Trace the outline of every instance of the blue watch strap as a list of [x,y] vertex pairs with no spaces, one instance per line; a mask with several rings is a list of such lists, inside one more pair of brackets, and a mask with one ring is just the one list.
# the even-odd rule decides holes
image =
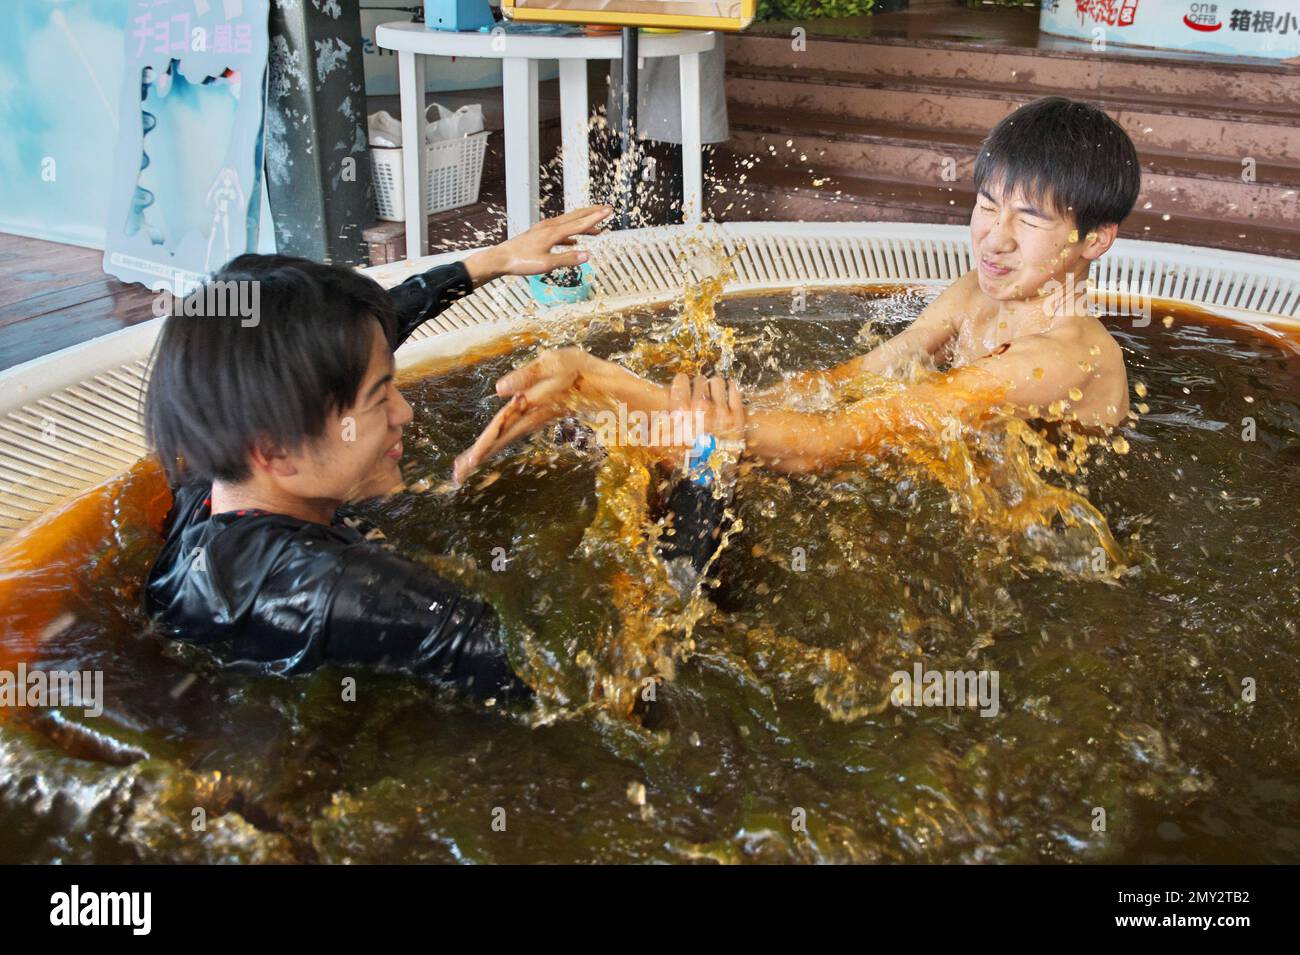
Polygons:
[[687,465],[688,477],[693,483],[702,487],[708,487],[712,485],[714,478],[713,469],[708,466],[708,462],[717,446],[716,437],[711,434],[700,434],[696,439],[687,456]]

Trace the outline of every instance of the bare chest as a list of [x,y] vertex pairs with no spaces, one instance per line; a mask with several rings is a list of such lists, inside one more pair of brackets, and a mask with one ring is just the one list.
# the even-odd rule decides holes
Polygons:
[[963,321],[957,334],[950,345],[949,359],[953,368],[966,365],[1002,350],[1016,337],[1006,320],[989,315],[974,315]]

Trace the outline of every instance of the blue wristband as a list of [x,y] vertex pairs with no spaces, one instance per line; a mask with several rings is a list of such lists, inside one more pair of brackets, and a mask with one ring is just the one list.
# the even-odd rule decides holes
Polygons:
[[692,483],[702,487],[710,487],[714,480],[714,473],[712,468],[708,467],[708,462],[717,445],[714,435],[710,434],[700,434],[696,439],[687,456],[687,466],[688,476]]

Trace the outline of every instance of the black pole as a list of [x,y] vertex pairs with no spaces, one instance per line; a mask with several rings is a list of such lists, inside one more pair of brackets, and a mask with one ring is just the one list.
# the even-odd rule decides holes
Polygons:
[[624,26],[621,31],[622,45],[622,111],[621,134],[622,164],[620,188],[620,228],[628,230],[631,226],[631,214],[635,199],[636,177],[635,146],[635,130],[637,122],[638,89],[639,31],[637,27]]
[[[265,167],[277,248],[282,253],[341,264],[368,264],[368,246],[362,231],[374,222],[373,180],[366,142],[366,115],[364,107],[347,116],[337,106],[344,101],[356,104],[364,83],[360,21],[355,11],[341,18],[305,4],[272,3],[269,21],[270,37],[296,62],[306,63],[306,70],[285,70],[266,95],[266,154],[293,157],[292,166],[267,160]],[[321,49],[350,52],[319,75],[312,65],[321,55]]]

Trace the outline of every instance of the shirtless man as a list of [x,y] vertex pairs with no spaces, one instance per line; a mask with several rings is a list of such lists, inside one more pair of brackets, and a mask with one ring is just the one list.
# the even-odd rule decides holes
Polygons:
[[[777,397],[836,390],[864,374],[897,375],[920,358],[950,368],[915,381],[890,397],[858,402],[836,413],[748,409],[742,453],[762,464],[787,472],[820,471],[877,448],[886,436],[930,431],[953,419],[972,426],[1001,407],[1027,419],[1058,418],[1093,431],[1120,426],[1128,413],[1128,382],[1122,351],[1102,322],[1085,308],[1084,294],[1089,265],[1108,250],[1139,195],[1141,175],[1135,146],[1121,127],[1101,110],[1057,96],[1025,105],[998,124],[983,144],[975,169],[977,200],[971,219],[971,243],[977,266],[950,286],[906,330],[865,355],[833,367],[794,375],[768,395]],[[626,370],[572,348],[549,352],[498,381],[497,394],[511,399],[455,465],[458,481],[490,456],[578,402],[617,403],[649,412],[670,407],[669,389],[641,379]]]

